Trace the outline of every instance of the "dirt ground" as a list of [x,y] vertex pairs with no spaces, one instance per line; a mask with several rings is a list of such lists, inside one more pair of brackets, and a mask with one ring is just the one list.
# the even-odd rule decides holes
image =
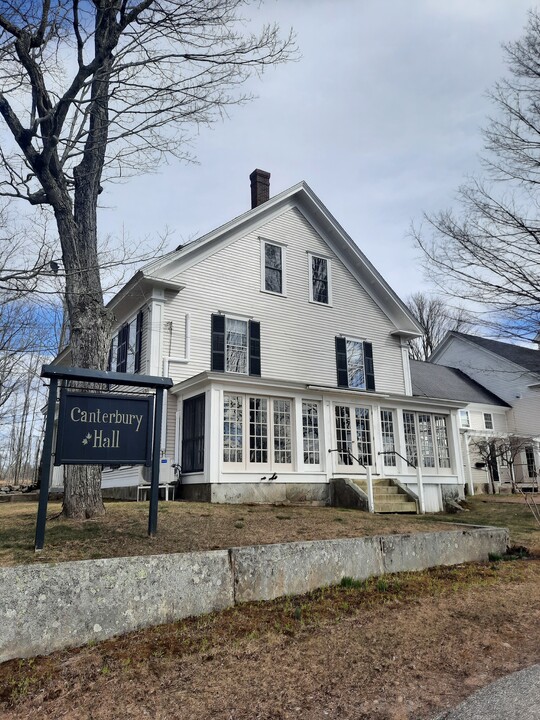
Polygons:
[[[439,516],[445,520],[510,526],[512,542],[535,548],[530,557],[501,560],[374,578],[364,582],[344,582],[342,587],[321,589],[305,596],[243,605],[220,613],[153,628],[108,641],[29,660],[15,660],[0,665],[0,719],[5,720],[71,720],[293,720],[429,720],[496,678],[540,661],[538,634],[540,613],[540,527],[525,506],[515,502],[503,503],[480,497],[471,501],[469,511],[458,516]],[[249,509],[268,514],[268,527],[287,528],[279,531],[292,540],[299,529],[310,528],[310,513],[323,511],[334,537],[350,535],[356,513],[343,513],[350,525],[331,519],[342,515],[332,508],[224,508],[214,506],[216,514],[205,515],[209,506],[189,506],[196,532],[192,544],[204,539],[204,522],[223,523],[225,538],[237,529],[231,522],[250,524]],[[439,530],[442,526],[433,519],[360,516],[358,521],[386,523],[397,531],[400,520],[424,530],[434,523]]]
[[12,661],[0,666],[0,717],[4,720],[36,719],[118,720],[202,720],[428,720],[498,677],[540,661],[538,626],[540,619],[540,560],[513,560],[391,576],[349,587],[328,589],[297,598],[243,606],[225,612],[148,630],[99,644],[28,661]]
[[374,516],[362,511],[323,507],[257,505],[224,505],[179,502],[159,503],[157,538],[150,539],[147,535],[149,502],[106,502],[106,516],[85,522],[69,521],[59,517],[60,505],[51,503],[49,508],[44,551],[36,555],[33,550],[37,503],[0,503],[0,565],[11,565],[32,562],[47,562],[218,549],[237,546],[386,534],[420,532],[443,528],[434,520],[420,519],[413,515],[390,515]]

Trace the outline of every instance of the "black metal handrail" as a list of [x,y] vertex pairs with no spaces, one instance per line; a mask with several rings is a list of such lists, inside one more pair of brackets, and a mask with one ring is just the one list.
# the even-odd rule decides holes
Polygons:
[[328,452],[330,453],[337,452],[343,454],[345,454],[354,460],[366,470],[367,473],[368,468],[365,464],[360,461],[360,459],[355,456],[352,452],[347,449],[348,450],[339,449],[335,448],[337,449],[329,449]]
[[411,462],[405,457],[398,452],[394,450],[390,451],[381,451],[376,454],[381,455],[387,455],[389,454],[398,456],[407,463],[407,464],[415,469],[417,469],[417,465]]

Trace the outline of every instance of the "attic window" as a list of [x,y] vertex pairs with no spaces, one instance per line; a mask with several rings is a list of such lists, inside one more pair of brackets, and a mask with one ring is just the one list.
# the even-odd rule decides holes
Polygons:
[[278,243],[261,240],[261,290],[273,294],[282,295],[286,295],[285,280],[285,247]]
[[309,254],[310,301],[319,304],[328,305],[332,304],[331,296],[332,292],[331,277],[331,261],[327,258]]

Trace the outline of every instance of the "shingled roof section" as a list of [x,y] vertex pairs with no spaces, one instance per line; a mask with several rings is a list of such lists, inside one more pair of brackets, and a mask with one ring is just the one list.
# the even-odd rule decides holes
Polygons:
[[458,369],[432,363],[414,360],[410,360],[413,395],[416,396],[461,401],[471,403],[479,403],[510,407],[506,402],[488,390],[483,386]]
[[540,374],[540,350],[533,349],[499,341],[453,331],[452,336],[460,337],[473,343],[516,364],[529,371]]

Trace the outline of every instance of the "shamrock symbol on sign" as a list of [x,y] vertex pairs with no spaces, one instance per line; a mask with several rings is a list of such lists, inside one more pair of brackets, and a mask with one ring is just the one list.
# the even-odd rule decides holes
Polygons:
[[88,444],[88,442],[91,438],[92,437],[91,433],[88,433],[82,441],[83,446],[84,445]]

